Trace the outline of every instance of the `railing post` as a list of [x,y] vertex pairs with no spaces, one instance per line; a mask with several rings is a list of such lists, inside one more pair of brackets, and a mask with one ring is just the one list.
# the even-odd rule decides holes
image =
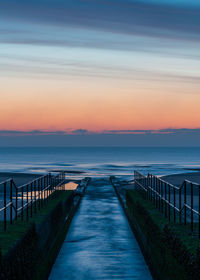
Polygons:
[[155,185],[155,179],[153,175],[152,176],[152,203],[154,203],[154,199],[155,191],[154,193]]
[[161,209],[161,182],[159,178],[159,212]]
[[152,178],[150,173],[149,177],[150,181],[150,191],[149,198],[151,202],[152,200]]
[[168,191],[169,197],[168,195],[169,200],[168,198],[169,203],[168,208],[168,218],[170,222],[171,214],[171,206],[170,205],[171,201],[171,197],[170,186],[168,183]]
[[47,199],[49,199],[50,192],[48,191],[50,191],[49,178],[49,173],[47,176]]
[[36,179],[34,182],[34,192],[35,200],[34,198],[35,204],[35,215],[37,211],[37,196],[36,183]]
[[191,183],[191,230],[193,233],[193,183]]
[[40,179],[37,180],[38,194],[38,208],[40,211],[41,205],[41,199],[40,186]]
[[180,187],[179,192],[179,221],[181,225],[182,219],[182,192],[181,194],[182,189]]
[[47,174],[47,203],[49,199],[49,194],[50,196],[49,191],[49,174]]
[[163,214],[163,181],[161,181],[161,211]]
[[24,212],[23,205],[23,197],[24,193],[23,195],[24,191],[24,187],[22,187],[22,192],[21,196],[22,194],[21,203],[21,218],[23,222],[23,210]]
[[31,217],[32,219],[33,211],[32,206],[33,208],[32,202],[33,196],[32,195],[33,187],[33,183],[31,181]]
[[19,188],[15,187],[16,191],[16,204],[15,202],[16,206],[15,204],[16,210],[15,220],[17,220],[18,216],[18,189]]
[[46,198],[46,189],[45,191],[46,185],[46,178],[44,175],[43,180],[43,192],[44,204],[45,206],[46,200],[45,201]]
[[7,224],[6,223],[6,209],[7,211],[6,204],[6,188],[7,184],[8,183],[4,182],[4,231],[6,231]]
[[198,196],[199,194],[199,213],[198,222],[199,236],[199,240],[200,238],[200,184],[199,187],[199,191],[198,189],[199,193]]
[[43,207],[43,181],[41,177],[40,183],[41,197],[41,207]]
[[13,195],[12,188],[12,180],[10,180],[10,203],[11,201],[10,208],[10,224],[12,224],[12,218],[13,206],[12,202],[13,203],[12,199]]
[[184,183],[184,223],[186,226],[187,220],[186,214],[187,216],[186,207],[187,200],[186,191],[186,180]]
[[176,191],[174,187],[174,222],[176,222],[176,208],[175,210],[176,204]]
[[165,181],[165,217],[167,217],[167,200],[166,202],[167,198],[167,184]]
[[156,182],[156,186],[154,187],[156,187],[155,192],[155,200],[156,208],[159,208],[157,207],[158,205],[158,194],[157,196],[158,190],[158,179],[159,178],[155,177]]
[[29,206],[28,205],[29,201],[28,197],[29,193],[28,195],[28,189],[29,185],[27,183],[26,187],[27,201],[26,199],[27,205],[27,210],[26,208],[27,212],[27,222],[29,218],[29,208],[28,210]]

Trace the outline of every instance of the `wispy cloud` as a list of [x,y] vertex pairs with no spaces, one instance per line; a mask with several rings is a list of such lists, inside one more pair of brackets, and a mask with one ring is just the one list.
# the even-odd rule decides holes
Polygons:
[[85,129],[75,129],[57,130],[53,131],[39,130],[24,131],[20,130],[0,130],[0,137],[3,136],[25,136],[30,135],[28,136],[53,135],[105,135],[126,135],[128,134],[137,135],[164,134],[172,134],[176,135],[187,134],[200,134],[200,128],[188,129],[190,128],[182,128],[178,129],[172,128],[166,128],[168,129],[150,130],[110,130],[96,131],[92,131]]
[[67,133],[64,131],[50,131],[34,130],[27,131],[19,130],[0,130],[0,137],[3,136],[26,136],[30,135],[28,136],[35,135],[64,135]]
[[[9,73],[17,75],[29,75],[36,78],[50,76],[62,79],[71,76],[81,76],[109,78],[138,79],[171,79],[180,81],[197,82],[199,74],[194,74],[194,69],[198,68],[200,59],[199,51],[200,37],[200,8],[193,6],[189,7],[172,5],[167,7],[163,4],[124,0],[96,1],[85,0],[67,1],[37,1],[12,0],[0,2],[0,15],[2,22],[0,29],[1,40],[0,51],[2,61],[0,67],[3,76]],[[130,63],[116,65],[116,60],[102,57],[101,62],[96,60],[97,54],[92,55],[91,50],[113,51],[121,51],[116,57],[123,56],[123,52],[129,52]],[[57,48],[73,48],[76,59],[71,58],[70,54],[62,52],[62,60],[54,55],[60,52]],[[168,58],[177,59],[176,64],[184,63],[183,71],[174,70],[175,66]],[[154,69],[159,63],[160,67],[168,63],[170,68],[167,72],[162,69]],[[82,49],[90,51],[81,55],[87,58],[87,63],[78,55]],[[140,59],[139,63],[133,56],[135,52]],[[145,62],[148,55],[151,61]],[[152,66],[147,70],[147,64]],[[54,47],[54,51],[49,49]]]
[[[191,7],[185,7],[181,5],[175,6],[170,6],[166,7],[161,1],[156,3],[150,3],[138,1],[118,0],[102,1],[98,0],[94,1],[85,0],[67,1],[36,1],[11,0],[1,2],[1,13],[3,17],[8,16],[31,22],[43,22],[56,25],[65,26],[73,25],[72,26],[92,27],[101,30],[109,30],[113,32],[119,32],[133,34],[138,31],[138,27],[140,27],[139,33],[143,32],[144,34],[151,29],[151,34],[162,36],[164,30],[170,30],[174,36],[178,35],[179,36],[188,33],[188,36],[198,35],[200,30],[200,20],[199,15],[200,9],[191,5]],[[176,35],[174,31],[178,31]]]

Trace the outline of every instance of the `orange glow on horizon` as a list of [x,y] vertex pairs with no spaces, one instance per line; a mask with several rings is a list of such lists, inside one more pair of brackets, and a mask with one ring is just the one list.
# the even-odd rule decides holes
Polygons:
[[8,78],[1,78],[1,87],[3,94],[1,94],[0,127],[1,130],[23,130],[28,131],[37,129],[46,130],[86,129],[92,131],[115,130],[144,129],[183,128],[196,128],[200,126],[200,116],[199,112],[200,96],[198,93],[199,88],[197,84],[186,84],[163,82],[154,83],[151,81],[134,81],[130,82],[120,81],[109,81],[98,79],[87,80],[81,79],[75,83],[75,80],[63,81],[40,81],[32,80],[12,79],[12,84],[8,82]]

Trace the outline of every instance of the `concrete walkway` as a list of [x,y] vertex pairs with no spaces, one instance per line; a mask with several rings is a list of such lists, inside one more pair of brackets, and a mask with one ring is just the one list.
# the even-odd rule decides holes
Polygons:
[[91,280],[102,279],[106,280],[115,279],[129,279],[148,280],[152,278],[139,247],[133,235],[123,211],[114,191],[108,180],[92,180],[86,191],[80,206],[73,220],[66,238],[59,254],[50,274],[49,280],[62,280],[66,279],[75,280]]

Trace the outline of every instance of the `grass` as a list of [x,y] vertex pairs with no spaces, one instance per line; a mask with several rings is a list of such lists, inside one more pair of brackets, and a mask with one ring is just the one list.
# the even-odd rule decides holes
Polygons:
[[155,207],[153,203],[145,199],[141,193],[135,190],[128,191],[128,192],[131,198],[134,202],[139,202],[139,204],[143,206],[148,212],[150,216],[156,225],[162,230],[163,230],[166,225],[170,225],[176,235],[183,243],[191,254],[196,255],[197,249],[200,244],[200,242],[197,237],[191,234],[190,227],[189,225],[184,225],[179,223],[169,222],[167,218],[165,218],[163,214],[156,208]]
[[38,209],[36,214],[34,214],[34,206],[33,209],[33,217],[26,221],[26,213],[24,213],[24,221],[21,220],[21,216],[20,218],[19,216],[17,221],[14,221],[12,225],[8,223],[7,226],[7,230],[3,232],[3,222],[1,222],[0,227],[1,228],[0,233],[0,243],[1,255],[5,255],[8,251],[28,230],[33,223],[37,225],[43,222],[48,214],[52,211],[59,202],[64,201],[68,198],[71,193],[71,191],[59,191],[54,193],[50,196],[48,200],[48,204],[44,204],[43,208],[41,208],[39,212]]
[[133,228],[134,226],[134,221],[138,224],[144,236],[142,237],[136,226],[136,233],[146,255],[146,259],[151,268],[152,272],[156,278],[166,280],[170,279],[177,280],[181,279],[185,280],[192,279],[199,279],[199,272],[196,261],[196,257],[197,249],[200,243],[198,239],[191,234],[189,226],[185,226],[174,222],[169,222],[167,218],[155,207],[153,203],[145,199],[145,197],[139,192],[135,190],[127,191],[127,208],[128,212],[135,220],[133,218]]

